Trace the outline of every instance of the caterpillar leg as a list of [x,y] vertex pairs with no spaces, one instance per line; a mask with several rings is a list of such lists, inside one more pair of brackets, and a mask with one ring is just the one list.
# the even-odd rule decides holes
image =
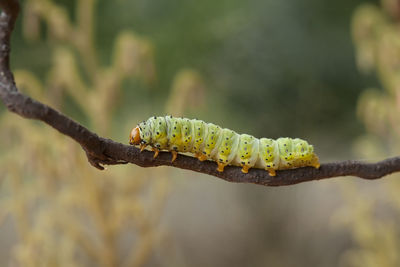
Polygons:
[[268,171],[269,175],[272,176],[276,176],[276,172],[275,169],[269,168],[264,169],[267,171]]
[[252,167],[245,165],[243,165],[242,167],[242,171],[241,169],[242,173],[248,173],[248,170]]
[[172,152],[171,150],[172,156],[172,158],[171,163],[175,161],[177,157],[178,153],[178,152],[173,150]]
[[195,156],[201,161],[205,161],[207,158],[207,156],[203,154],[199,153],[196,153]]
[[146,145],[144,144],[140,144],[140,152],[141,152],[145,149]]
[[224,166],[225,168],[226,164],[219,162],[217,163],[218,165],[217,171],[219,172],[223,172],[224,170]]
[[318,163],[315,163],[311,166],[317,169],[321,168],[320,167],[320,163],[316,162]]
[[159,154],[160,151],[156,148],[152,148],[152,151],[154,151],[154,155],[153,158],[156,158]]

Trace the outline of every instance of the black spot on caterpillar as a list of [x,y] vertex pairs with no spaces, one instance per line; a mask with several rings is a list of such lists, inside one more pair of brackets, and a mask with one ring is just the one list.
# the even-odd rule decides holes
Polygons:
[[136,126],[130,133],[130,144],[135,145],[140,145],[141,151],[149,144],[155,153],[153,157],[157,157],[160,150],[170,151],[172,154],[172,162],[176,159],[178,152],[191,153],[197,158],[202,161],[209,160],[217,162],[218,166],[217,170],[222,172],[226,165],[242,166],[242,172],[247,173],[250,168],[258,168],[265,169],[272,176],[276,176],[275,171],[279,170],[311,166],[317,168],[320,166],[318,157],[314,152],[313,146],[307,143],[307,141],[297,138],[280,138],[276,140],[265,138],[259,139],[247,134],[239,134],[231,130],[222,128],[211,123],[206,123],[200,120],[192,119],[177,118],[170,116],[154,116]]

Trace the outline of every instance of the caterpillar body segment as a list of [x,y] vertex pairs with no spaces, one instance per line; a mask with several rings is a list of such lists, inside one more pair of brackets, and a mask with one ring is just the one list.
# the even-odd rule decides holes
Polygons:
[[280,138],[276,140],[265,138],[259,138],[246,134],[239,134],[232,130],[220,127],[214,124],[195,119],[179,118],[168,116],[155,116],[138,124],[130,133],[130,144],[135,145],[140,145],[141,151],[149,145],[155,153],[153,157],[157,157],[160,150],[170,151],[172,154],[172,162],[177,158],[178,152],[189,153],[201,161],[208,160],[215,161],[218,165],[217,171],[222,172],[227,165],[242,166],[242,173],[247,173],[250,168],[256,168],[265,169],[272,176],[276,176],[276,170],[289,169],[310,166],[317,168],[320,166],[318,158],[314,152],[313,146],[309,145],[307,141],[297,138]]
[[242,135],[238,135],[238,145],[236,154],[232,165],[238,166],[242,166],[242,172],[247,173],[249,169],[250,168],[255,166],[259,157],[259,140],[256,138],[250,135],[246,134],[240,134]]
[[278,142],[272,139],[267,138],[263,138],[259,139],[259,156],[257,168],[263,168],[268,171],[271,175],[271,176],[275,176],[275,170],[279,169],[280,165],[280,160]]
[[206,156],[202,154],[204,146],[206,132],[207,128],[205,122],[195,119],[191,121],[193,129],[192,148],[191,152],[200,160],[206,160],[207,158]]
[[208,159],[214,159],[218,149],[218,147],[220,144],[220,138],[219,138],[222,131],[221,127],[218,126],[211,123],[206,123],[205,125],[206,131],[205,129],[204,142],[202,153],[204,155],[201,160]]

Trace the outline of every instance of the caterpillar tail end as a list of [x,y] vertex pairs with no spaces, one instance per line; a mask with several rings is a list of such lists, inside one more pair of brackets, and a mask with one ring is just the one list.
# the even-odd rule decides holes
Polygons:
[[177,151],[171,151],[172,156],[171,163],[172,163],[176,160],[178,153]]
[[219,162],[217,163],[218,165],[217,171],[219,172],[223,172],[224,170],[224,168],[226,165],[222,163]]
[[320,165],[318,156],[314,154],[313,157],[311,164],[311,166],[317,169],[321,168],[320,167]]

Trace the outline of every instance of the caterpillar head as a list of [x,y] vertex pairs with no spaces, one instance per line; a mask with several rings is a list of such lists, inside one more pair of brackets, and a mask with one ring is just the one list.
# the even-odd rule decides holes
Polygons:
[[132,129],[130,135],[129,139],[129,143],[132,145],[139,145],[141,141],[140,133],[140,129],[139,126],[136,126],[136,127]]
[[152,136],[151,132],[153,127],[152,126],[153,122],[149,119],[148,121],[144,121],[140,123],[134,128],[132,130],[130,134],[129,143],[132,145],[137,145],[141,144],[146,145],[151,143]]

